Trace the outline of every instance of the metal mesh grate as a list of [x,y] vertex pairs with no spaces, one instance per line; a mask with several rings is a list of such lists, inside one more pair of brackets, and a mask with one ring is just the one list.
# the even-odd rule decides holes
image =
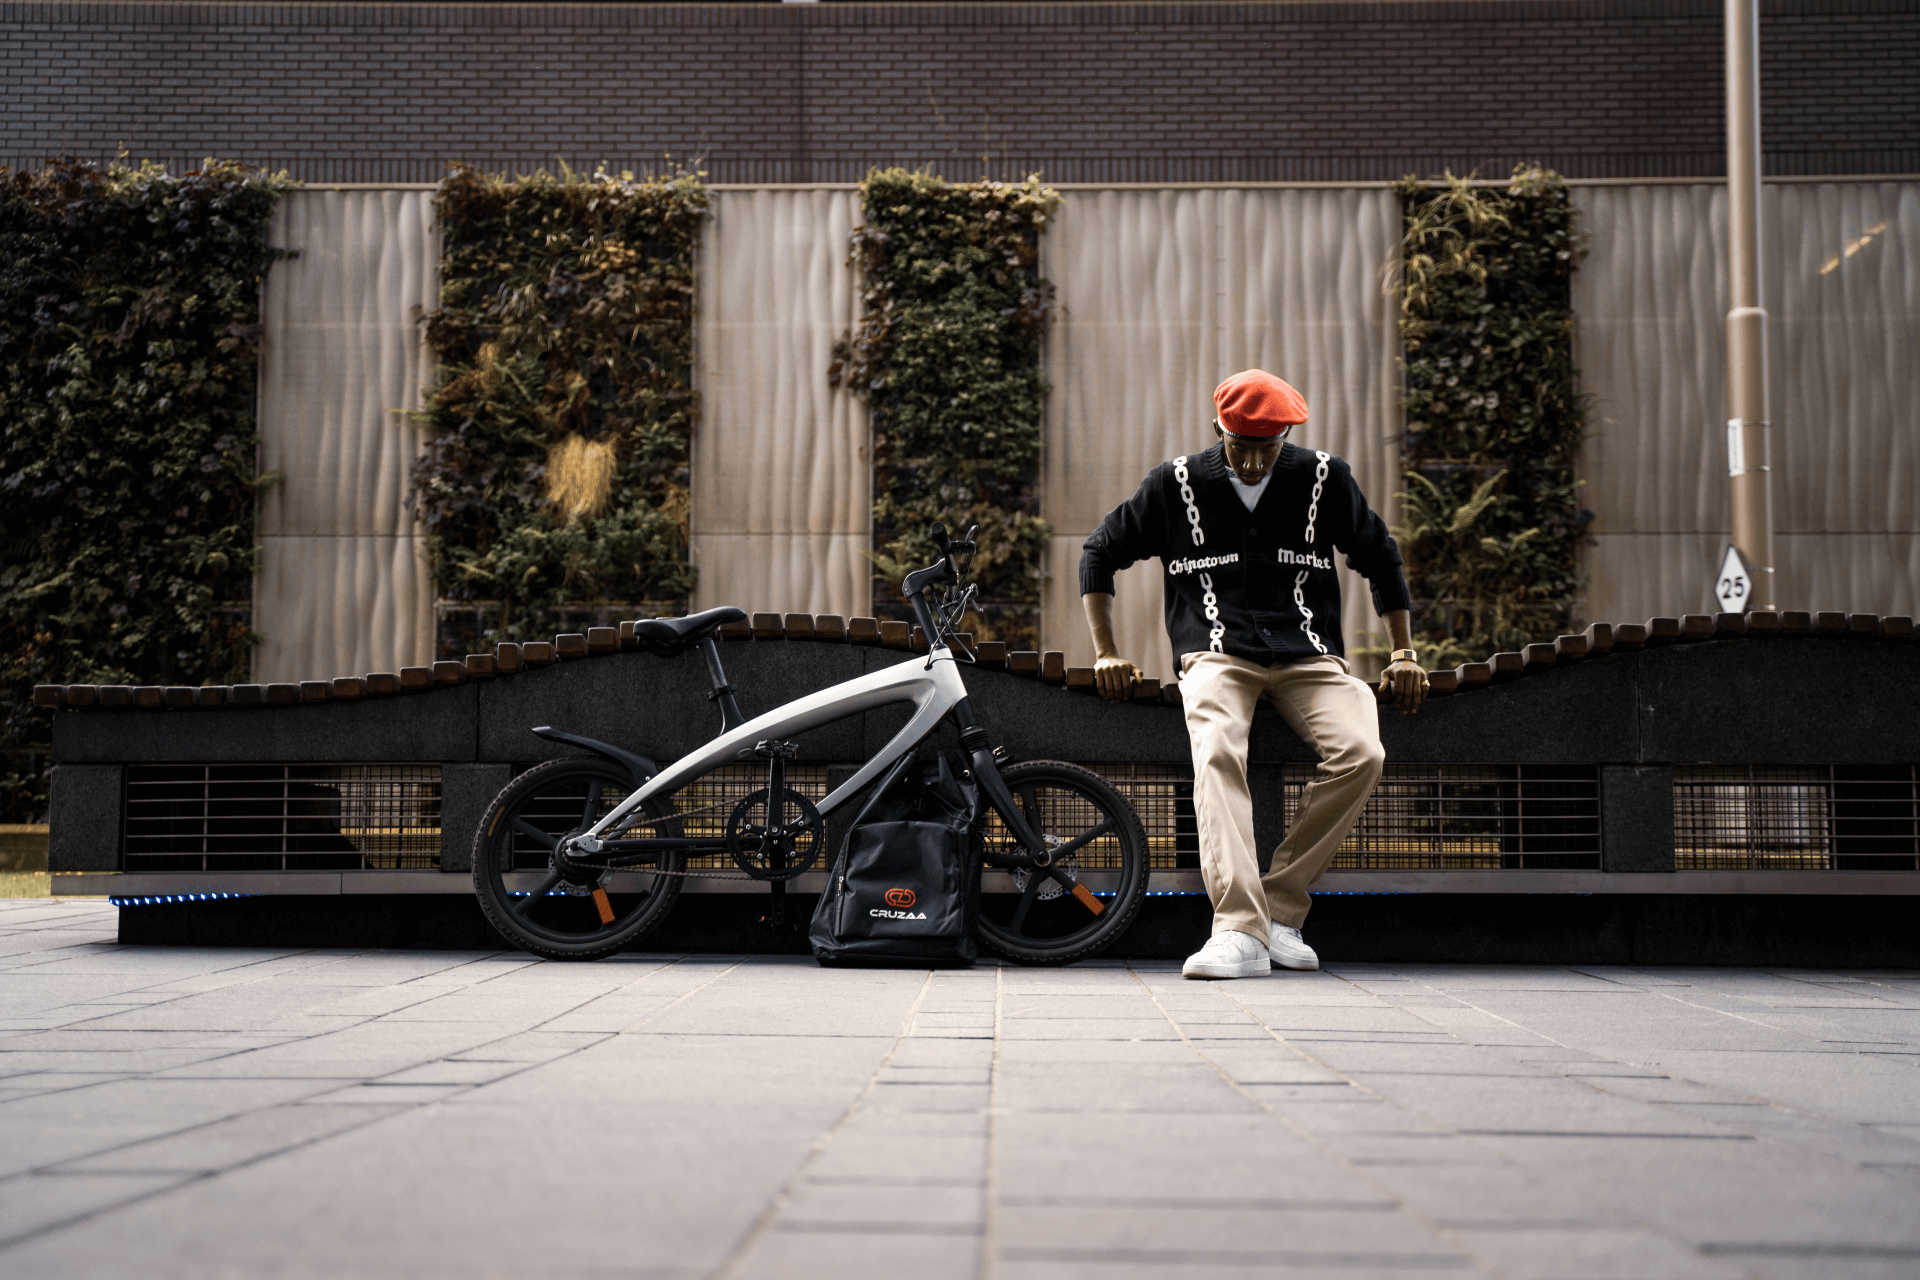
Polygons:
[[[1597,770],[1500,764],[1439,765],[1391,763],[1332,866],[1351,870],[1552,868],[1591,869],[1599,867],[1599,804]],[[1199,840],[1192,808],[1192,780],[1189,768],[1177,765],[1089,764],[1132,802],[1147,832],[1153,868],[1198,867]],[[1316,770],[1312,764],[1289,764],[1283,769],[1284,818],[1290,827]]]
[[1198,866],[1198,835],[1192,808],[1192,772],[1183,766],[1151,764],[1115,763],[1086,765],[1110,783],[1128,800],[1143,824],[1147,838],[1150,869],[1166,869]]
[[[1389,764],[1352,831],[1336,854],[1331,867],[1346,870],[1595,869],[1599,866],[1599,794],[1597,769],[1497,764]],[[1290,828],[1317,769],[1311,764],[1291,764],[1285,767],[1285,816]]]
[[426,764],[248,764],[244,765],[135,765],[127,767],[124,818],[124,864],[127,871],[431,869],[438,866],[440,847],[440,767]]
[[1762,766],[1676,766],[1673,785],[1676,867],[1681,870],[1920,870],[1920,783],[1914,766],[1785,768]]

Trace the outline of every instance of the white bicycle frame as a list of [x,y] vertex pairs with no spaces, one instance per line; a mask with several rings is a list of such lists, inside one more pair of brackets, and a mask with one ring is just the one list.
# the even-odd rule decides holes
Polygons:
[[823,818],[862,790],[927,736],[968,693],[952,654],[945,645],[937,645],[929,653],[797,699],[726,732],[662,769],[575,841],[584,852],[596,852],[609,830],[618,830],[628,817],[650,798],[676,791],[721,765],[749,756],[757,742],[794,736],[868,710],[901,703],[914,703],[914,714],[881,751],[816,806]]

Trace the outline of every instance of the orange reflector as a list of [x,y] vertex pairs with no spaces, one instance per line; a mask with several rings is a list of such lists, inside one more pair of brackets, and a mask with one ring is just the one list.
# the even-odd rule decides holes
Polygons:
[[1083,884],[1074,884],[1072,892],[1074,897],[1078,900],[1092,913],[1097,916],[1103,913],[1105,908]]
[[615,915],[606,892],[603,888],[595,888],[592,897],[596,907],[602,924],[610,924],[614,922]]

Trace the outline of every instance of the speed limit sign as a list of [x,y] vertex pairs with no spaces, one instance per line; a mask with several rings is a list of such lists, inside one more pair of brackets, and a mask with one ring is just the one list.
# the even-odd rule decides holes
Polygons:
[[1716,579],[1714,593],[1722,612],[1743,613],[1749,608],[1753,590],[1753,574],[1736,547],[1729,543]]

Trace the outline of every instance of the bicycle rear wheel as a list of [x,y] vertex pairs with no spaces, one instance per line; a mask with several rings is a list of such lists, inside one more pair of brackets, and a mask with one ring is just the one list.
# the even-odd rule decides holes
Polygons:
[[998,868],[990,861],[995,853],[1018,853],[1019,845],[998,813],[988,808],[982,823],[983,882],[978,936],[991,950],[1025,964],[1063,964],[1099,953],[1130,928],[1145,898],[1149,869],[1146,835],[1130,803],[1110,784],[1086,768],[1061,762],[1035,761],[1010,766],[1001,772],[1028,825],[1040,834],[1075,887],[1071,890],[1043,872]]
[[[477,898],[486,918],[511,942],[529,952],[552,959],[587,960],[607,956],[636,943],[664,920],[681,891],[681,876],[659,873],[684,870],[685,854],[664,852],[652,865],[603,871],[559,868],[554,852],[561,838],[584,831],[623,801],[633,788],[625,772],[612,765],[588,758],[546,762],[520,775],[495,798],[482,820],[474,851],[472,874]],[[672,808],[650,799],[635,816],[633,835],[679,839],[683,832]]]

